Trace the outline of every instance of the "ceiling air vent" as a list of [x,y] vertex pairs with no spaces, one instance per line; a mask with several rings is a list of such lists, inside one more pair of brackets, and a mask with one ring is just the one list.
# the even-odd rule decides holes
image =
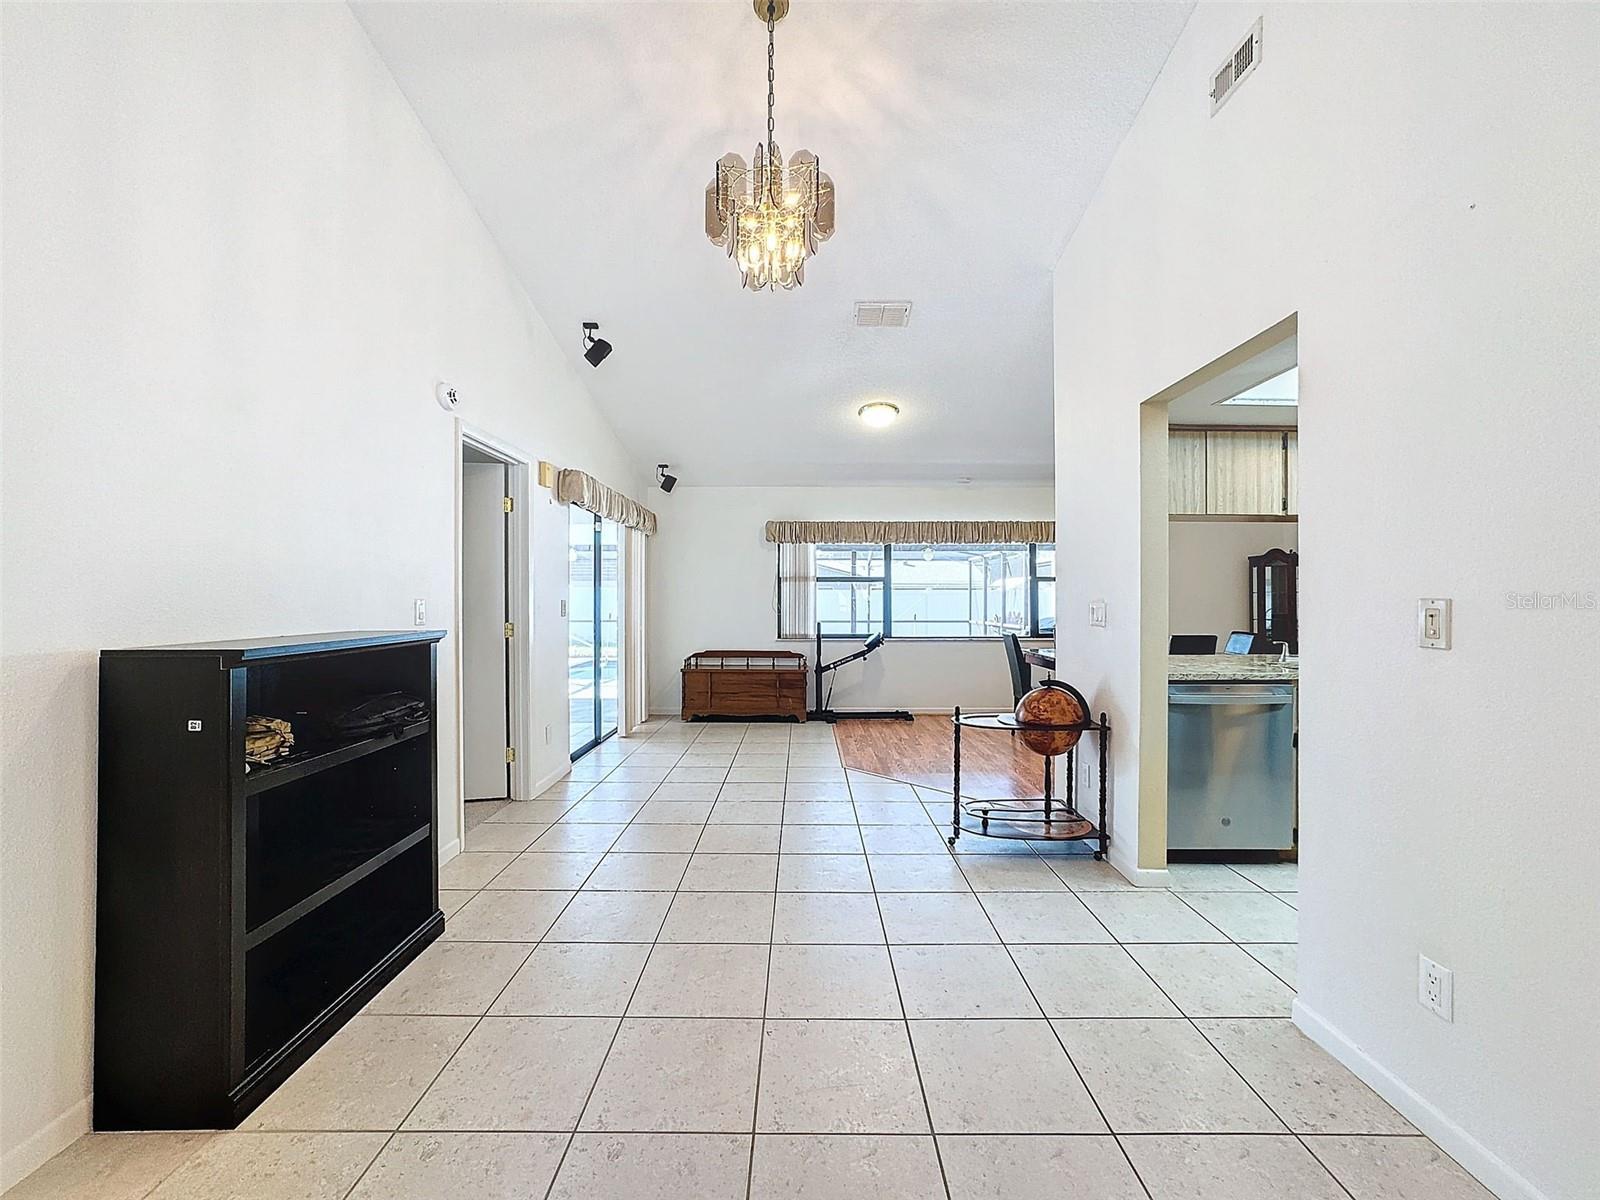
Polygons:
[[1213,116],[1259,63],[1262,49],[1262,19],[1258,18],[1251,31],[1214,74],[1210,93],[1211,111]]
[[855,306],[855,324],[859,327],[903,328],[908,325],[912,302],[892,301],[888,302],[857,302]]

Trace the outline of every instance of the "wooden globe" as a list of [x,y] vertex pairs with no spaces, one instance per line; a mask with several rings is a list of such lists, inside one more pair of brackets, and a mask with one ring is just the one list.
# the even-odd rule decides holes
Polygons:
[[1052,681],[1027,692],[1016,705],[1015,717],[1020,727],[1021,740],[1027,748],[1040,755],[1053,756],[1063,754],[1076,745],[1081,736],[1081,730],[1028,730],[1027,725],[1059,725],[1085,722],[1088,718],[1088,702],[1076,689],[1058,681]]

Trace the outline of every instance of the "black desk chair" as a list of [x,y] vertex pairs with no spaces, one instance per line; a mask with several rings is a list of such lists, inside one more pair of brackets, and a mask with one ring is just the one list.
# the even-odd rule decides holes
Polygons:
[[1019,702],[1033,688],[1032,667],[1024,658],[1019,636],[1015,634],[1007,634],[1003,637],[1013,685],[1013,705]]
[[1229,636],[1224,653],[1233,654],[1270,654],[1274,652],[1274,643],[1266,634],[1254,634],[1247,631],[1232,631]]
[[1171,635],[1169,642],[1169,653],[1175,655],[1208,655],[1217,653],[1217,635]]

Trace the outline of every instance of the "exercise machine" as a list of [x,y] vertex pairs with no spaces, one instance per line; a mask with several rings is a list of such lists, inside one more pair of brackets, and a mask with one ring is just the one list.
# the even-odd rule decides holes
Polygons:
[[822,626],[819,621],[816,628],[816,657],[815,661],[816,707],[808,715],[808,719],[835,723],[840,720],[913,720],[912,713],[902,710],[873,710],[838,712],[829,706],[832,688],[830,684],[824,693],[824,676],[849,663],[866,658],[881,647],[885,640],[883,633],[874,634],[857,650],[834,661],[824,663]]

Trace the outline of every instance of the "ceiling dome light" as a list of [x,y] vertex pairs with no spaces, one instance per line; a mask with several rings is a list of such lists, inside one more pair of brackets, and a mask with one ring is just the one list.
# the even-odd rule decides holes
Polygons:
[[767,28],[767,127],[765,144],[757,144],[752,165],[735,153],[725,154],[715,165],[714,176],[705,193],[705,231],[711,243],[723,247],[740,268],[744,287],[754,290],[782,287],[787,290],[803,284],[805,260],[834,232],[834,188],[830,177],[821,171],[817,156],[805,150],[796,151],[786,166],[775,139],[774,25],[788,12],[790,0],[753,0],[753,7]]
[[885,401],[876,401],[862,405],[858,410],[858,415],[863,422],[874,428],[886,427],[894,422],[900,414],[900,409],[896,404]]

